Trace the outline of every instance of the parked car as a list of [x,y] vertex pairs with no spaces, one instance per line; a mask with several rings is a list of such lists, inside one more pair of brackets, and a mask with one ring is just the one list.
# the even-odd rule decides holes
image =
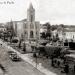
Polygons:
[[12,51],[8,51],[8,54],[11,55],[14,53],[16,54],[16,52]]
[[21,59],[17,54],[16,52],[12,51],[8,51],[9,58],[13,61],[20,61]]

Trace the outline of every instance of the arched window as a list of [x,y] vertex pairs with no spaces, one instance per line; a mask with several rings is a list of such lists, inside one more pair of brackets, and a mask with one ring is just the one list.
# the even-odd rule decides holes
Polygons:
[[31,22],[30,27],[32,30],[34,27],[34,26]]
[[30,38],[33,38],[33,31],[30,31]]
[[27,24],[25,22],[24,27],[27,28]]
[[31,15],[31,23],[33,20],[33,15]]
[[27,38],[28,34],[26,30],[24,34],[26,35],[23,37]]

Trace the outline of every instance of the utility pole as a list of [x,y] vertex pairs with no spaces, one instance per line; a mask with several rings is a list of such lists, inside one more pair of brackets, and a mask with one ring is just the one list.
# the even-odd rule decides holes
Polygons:
[[36,35],[36,37],[36,69],[37,67],[37,49],[38,39]]
[[24,48],[23,49],[25,53],[26,51],[26,43],[25,45],[26,38],[24,33]]

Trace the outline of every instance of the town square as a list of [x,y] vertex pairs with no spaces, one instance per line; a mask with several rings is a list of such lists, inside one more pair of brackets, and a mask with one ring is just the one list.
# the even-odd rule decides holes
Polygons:
[[[53,1],[51,0],[50,1],[48,0],[41,5],[46,4],[46,5],[43,6],[46,8],[48,8],[43,10],[43,7],[38,8],[39,5],[40,7],[41,0],[37,1],[32,0],[28,2],[28,7],[24,7],[25,11],[23,10],[26,13],[20,13],[22,12],[21,10],[20,12],[17,6],[22,6],[21,7],[23,9],[23,6],[19,5],[18,2],[16,7],[13,7],[15,4],[14,2],[13,5],[12,5],[10,4],[11,0],[10,3],[8,0],[8,7],[10,7],[10,8],[10,13],[9,10],[8,8],[6,8],[8,11],[7,10],[4,14],[8,14],[5,16],[11,17],[9,21],[3,22],[1,20],[4,16],[2,17],[1,15],[0,24],[0,75],[75,75],[75,24],[73,19],[70,18],[74,18],[74,12],[71,12],[73,11],[74,6],[73,1],[69,0],[70,1],[65,4],[65,1],[59,2],[61,1],[57,0],[57,2],[54,0]],[[51,20],[44,21],[43,24],[39,18],[39,20],[35,19],[38,17],[36,16],[43,18],[42,20],[47,18],[52,20],[50,21]],[[18,14],[21,14],[16,17],[14,18],[18,18],[23,15],[24,18],[23,18],[20,20],[14,20],[16,19],[12,18]],[[60,7],[56,9],[55,9],[56,7],[61,6],[62,5],[61,9]],[[44,12],[40,12],[40,14],[37,13],[40,11],[40,10]],[[52,7],[54,8],[49,8],[48,6]],[[55,18],[54,17],[55,16],[57,16],[57,19]],[[4,20],[6,19],[7,20],[7,17],[5,17]],[[60,13],[59,15],[58,15],[57,11],[58,12]],[[66,5],[68,7],[63,7]],[[58,11],[57,10],[60,8],[60,10]],[[49,18],[49,14],[51,15],[50,16],[50,18]],[[59,21],[58,22],[58,18],[59,16]],[[51,3],[49,4],[47,5],[47,3]],[[26,16],[25,18],[24,16],[25,14]],[[61,4],[64,3],[64,5]],[[11,8],[10,5],[12,6],[12,7]],[[68,10],[73,10],[71,11],[70,11]],[[61,13],[63,14],[61,15],[60,15]],[[72,7],[71,5],[72,2]],[[37,9],[36,7],[37,4]],[[68,6],[70,5],[71,7]],[[51,12],[54,11],[56,12]],[[12,15],[10,14],[11,13],[12,13]],[[52,16],[53,14],[53,17],[51,17]],[[24,6],[26,6],[25,4]],[[2,8],[1,10],[3,10]],[[49,12],[48,14],[48,10]],[[47,2],[48,1],[50,2]],[[64,10],[66,11],[63,11]]]

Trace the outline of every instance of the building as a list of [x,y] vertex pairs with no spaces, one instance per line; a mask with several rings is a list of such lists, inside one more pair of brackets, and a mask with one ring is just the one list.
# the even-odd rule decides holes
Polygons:
[[62,39],[63,41],[68,40],[68,42],[74,41],[75,43],[75,27],[74,26],[72,27],[73,26],[68,26],[63,28],[59,26],[59,28],[57,30],[58,35],[61,41]]
[[17,27],[17,21],[13,21],[13,25],[15,36],[17,36],[17,31],[18,33],[17,29],[18,25]]
[[6,32],[7,30],[5,26],[0,26],[0,32]]
[[18,21],[16,22],[17,24],[17,29],[16,33],[17,31],[17,35],[21,40],[21,36],[22,36],[24,32],[24,27],[23,29],[24,22],[22,21]]
[[11,21],[6,23],[7,33],[11,35],[11,36],[15,36],[15,29],[12,19]]
[[12,21],[7,23],[6,26],[7,24],[7,29],[10,31],[14,30],[13,31],[18,38],[19,36],[20,40],[22,36],[23,39],[29,40],[33,40],[40,39],[40,22],[39,21],[35,21],[35,9],[34,9],[32,4],[30,4],[29,8],[27,10],[27,19],[24,19],[20,21]]
[[30,40],[40,39],[40,23],[37,21],[35,21],[35,9],[34,9],[32,4],[30,4],[29,8],[27,10],[27,21],[25,21],[23,22],[24,34],[24,38]]
[[63,36],[64,38],[62,39],[67,39],[70,43],[70,41],[74,41],[75,43],[75,28],[70,28],[72,27],[68,28],[64,28],[64,30],[63,34],[64,32]]

